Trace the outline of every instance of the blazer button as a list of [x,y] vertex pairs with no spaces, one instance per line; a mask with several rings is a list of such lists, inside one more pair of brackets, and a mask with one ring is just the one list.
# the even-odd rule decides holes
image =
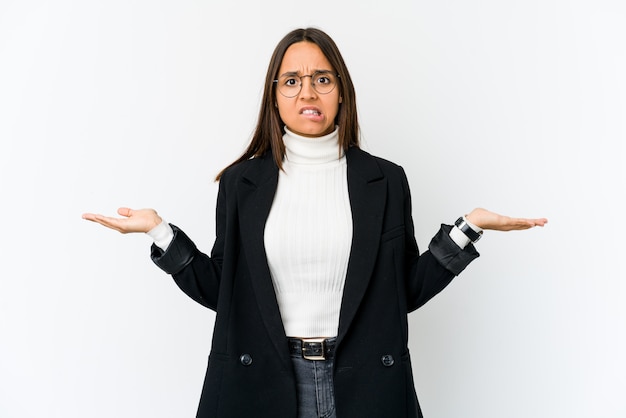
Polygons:
[[240,361],[243,366],[250,366],[252,363],[252,357],[248,354],[242,354],[240,357]]
[[393,366],[394,362],[394,359],[392,355],[386,354],[387,355],[383,355],[381,359],[382,363],[385,367],[389,367]]

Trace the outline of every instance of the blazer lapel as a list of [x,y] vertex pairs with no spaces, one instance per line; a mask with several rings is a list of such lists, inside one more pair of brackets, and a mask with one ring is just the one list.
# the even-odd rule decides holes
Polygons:
[[348,186],[353,222],[353,237],[340,313],[338,336],[338,344],[340,343],[350,326],[367,288],[376,261],[385,209],[387,184],[386,179],[372,156],[362,150],[353,147],[346,152],[348,176]]
[[264,227],[275,195],[278,179],[278,169],[269,153],[264,156],[251,161],[250,165],[243,174],[237,189],[239,208],[239,220],[241,227],[242,246],[249,266],[252,284],[258,306],[265,325],[277,351],[281,354],[280,358],[285,359],[289,358],[287,350],[286,337],[266,257],[264,242]]

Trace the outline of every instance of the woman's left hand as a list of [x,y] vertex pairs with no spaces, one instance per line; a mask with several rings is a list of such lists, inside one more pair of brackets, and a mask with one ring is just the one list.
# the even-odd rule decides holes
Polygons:
[[494,230],[503,231],[522,230],[529,229],[538,226],[542,227],[549,221],[545,218],[515,218],[495,213],[482,208],[476,208],[466,215],[466,219],[473,224],[485,230]]

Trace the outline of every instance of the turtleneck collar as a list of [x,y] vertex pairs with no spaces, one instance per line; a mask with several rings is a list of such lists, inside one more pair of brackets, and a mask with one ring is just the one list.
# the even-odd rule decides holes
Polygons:
[[338,129],[336,126],[334,131],[324,136],[318,137],[305,137],[294,133],[285,127],[285,132],[283,139],[286,150],[286,160],[291,163],[312,165],[332,162],[341,159],[344,154],[343,149],[339,154],[338,133]]

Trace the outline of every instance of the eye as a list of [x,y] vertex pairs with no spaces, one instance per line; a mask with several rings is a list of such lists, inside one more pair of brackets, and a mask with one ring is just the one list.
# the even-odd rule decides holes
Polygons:
[[298,86],[298,81],[296,78],[290,77],[288,77],[283,80],[283,85],[287,87],[294,87]]
[[332,83],[332,79],[328,76],[327,75],[318,76],[315,82],[318,84],[323,85]]

